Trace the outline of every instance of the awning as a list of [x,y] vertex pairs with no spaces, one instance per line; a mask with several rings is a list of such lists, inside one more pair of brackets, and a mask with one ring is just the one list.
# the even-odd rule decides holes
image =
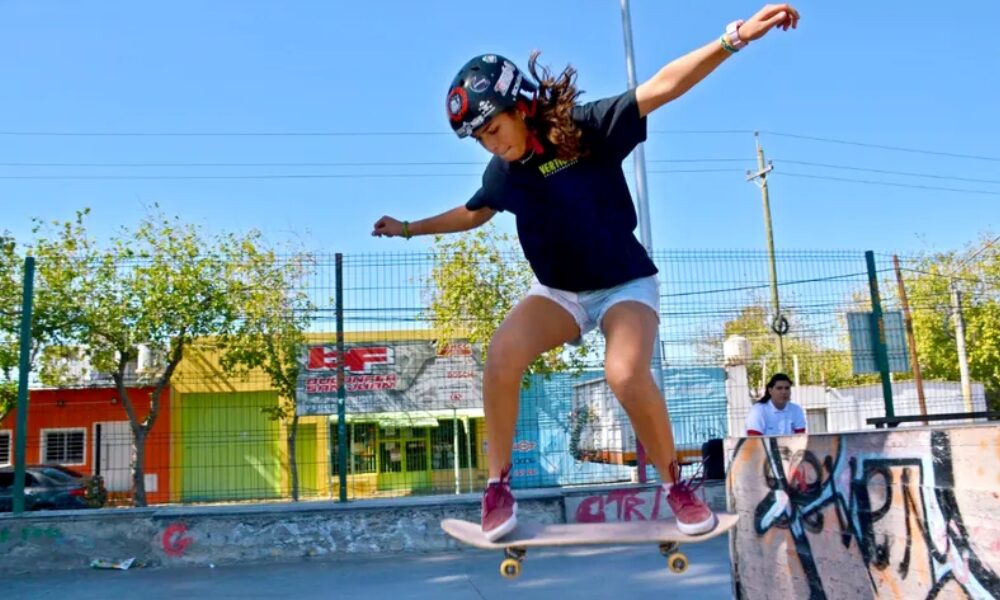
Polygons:
[[[465,421],[471,418],[484,418],[484,412],[482,408],[472,409],[467,408],[455,410],[448,409],[384,413],[362,413],[350,414],[346,416],[346,423],[376,423],[382,427],[392,427],[396,428],[411,427],[437,427],[440,420],[450,420],[456,417]],[[331,415],[328,420],[332,423],[337,423],[337,415]]]

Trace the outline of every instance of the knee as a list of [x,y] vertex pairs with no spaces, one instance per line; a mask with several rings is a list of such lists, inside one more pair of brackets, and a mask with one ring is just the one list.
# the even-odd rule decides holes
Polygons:
[[522,349],[509,337],[504,336],[494,338],[489,345],[484,371],[484,384],[502,384],[514,381],[519,384],[524,372],[533,358],[526,356]]
[[608,360],[605,364],[605,375],[607,383],[620,402],[626,402],[637,397],[642,393],[646,391],[649,386],[654,384],[648,365],[634,363],[627,361],[616,361]]

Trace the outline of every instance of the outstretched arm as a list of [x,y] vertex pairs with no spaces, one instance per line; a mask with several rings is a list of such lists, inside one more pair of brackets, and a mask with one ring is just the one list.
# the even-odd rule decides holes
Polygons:
[[[644,117],[661,106],[681,96],[703,79],[732,54],[722,45],[721,40],[717,39],[665,65],[659,72],[636,88],[636,94],[640,115]],[[789,4],[766,5],[738,28],[738,34],[741,40],[749,42],[759,39],[773,28],[779,27],[783,30],[797,27],[799,12]]]
[[[473,229],[482,225],[492,218],[496,211],[486,207],[475,210],[469,210],[463,205],[432,217],[412,222],[401,221],[389,216],[382,216],[373,226],[372,236],[381,236],[392,237],[398,236],[411,237],[415,235],[428,235],[458,232]],[[404,232],[404,222],[406,227]]]

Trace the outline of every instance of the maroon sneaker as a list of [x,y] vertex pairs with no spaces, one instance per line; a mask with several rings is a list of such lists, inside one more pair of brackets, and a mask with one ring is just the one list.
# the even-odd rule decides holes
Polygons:
[[481,519],[483,532],[486,538],[492,542],[511,532],[517,524],[517,504],[510,487],[510,475],[511,465],[507,465],[503,470],[499,481],[489,483],[483,495]]
[[679,465],[675,460],[671,467],[670,478],[674,481],[673,485],[665,483],[663,487],[667,493],[667,501],[674,514],[679,531],[687,535],[698,535],[707,533],[714,529],[717,523],[716,516],[696,492],[703,482],[703,477],[701,469],[693,478],[686,480],[681,479]]

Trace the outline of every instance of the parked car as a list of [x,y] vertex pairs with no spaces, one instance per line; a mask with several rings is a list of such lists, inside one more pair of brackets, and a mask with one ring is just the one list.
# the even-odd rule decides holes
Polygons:
[[[58,465],[28,465],[25,470],[25,510],[58,510],[102,507],[106,501],[107,493],[101,477],[84,475],[72,469]],[[13,506],[14,480],[14,467],[0,468],[0,512],[10,512]]]

